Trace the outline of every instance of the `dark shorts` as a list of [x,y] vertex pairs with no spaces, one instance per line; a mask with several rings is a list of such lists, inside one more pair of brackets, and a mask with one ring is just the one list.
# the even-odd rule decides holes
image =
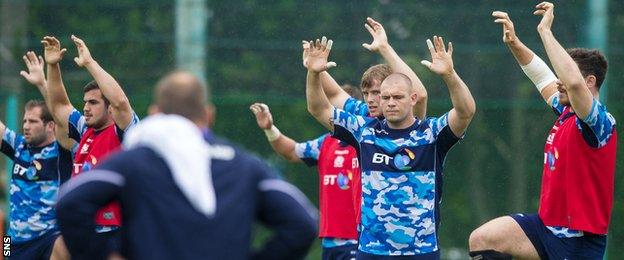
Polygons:
[[358,247],[358,246],[359,245],[356,244],[352,245],[346,245],[334,247],[323,247],[322,258],[324,260],[352,260],[356,259],[356,255]]
[[543,223],[537,214],[526,215],[524,214],[509,215],[518,223],[533,245],[538,253],[541,259],[568,259],[572,260],[577,259],[603,259],[606,247],[606,235],[602,235],[586,234],[581,237],[565,238],[560,238],[554,235]]
[[49,260],[52,253],[54,243],[60,234],[57,232],[51,232],[40,237],[32,240],[21,243],[13,243],[11,246],[11,255],[9,259],[40,260]]
[[393,260],[436,260],[440,259],[440,250],[430,253],[414,255],[395,256],[387,255],[376,255],[367,253],[360,251],[357,252],[356,260],[386,260],[384,259]]
[[98,240],[102,241],[106,241],[106,244],[107,252],[110,253],[114,252],[121,253],[121,234],[119,229],[115,229],[115,230],[99,233],[97,233],[98,239]]

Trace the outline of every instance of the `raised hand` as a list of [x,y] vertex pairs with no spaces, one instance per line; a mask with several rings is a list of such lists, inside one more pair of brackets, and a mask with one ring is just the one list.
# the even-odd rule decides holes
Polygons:
[[336,66],[336,62],[329,62],[327,61],[333,42],[332,40],[328,40],[324,35],[321,40],[317,39],[315,42],[311,41],[308,42],[309,48],[308,46],[307,50],[304,43],[304,67],[306,63],[307,65],[308,71],[312,71],[318,73],[322,72],[328,69]]
[[367,23],[364,24],[365,27],[369,32],[373,38],[373,42],[369,44],[365,43],[361,45],[369,51],[378,51],[382,47],[388,45],[388,41],[387,36],[385,30],[381,24],[373,19],[369,17],[367,19]]
[[433,42],[429,39],[427,39],[427,45],[430,51],[432,57],[432,61],[422,60],[421,63],[429,68],[433,72],[441,76],[449,75],[453,73],[454,69],[452,57],[453,47],[451,42],[449,42],[448,47],[448,51],[446,50],[443,39],[442,37],[434,36],[433,38]]
[[514,43],[517,39],[513,23],[506,12],[496,11],[492,12],[492,16],[496,18],[494,22],[499,23],[503,25],[503,42],[508,43],[506,44]]
[[61,49],[59,40],[54,37],[50,36],[45,36],[41,42],[43,44],[44,48],[44,55],[46,63],[52,65],[58,64],[62,59],[64,54],[67,50],[65,48]]
[[260,129],[266,130],[270,129],[273,125],[273,120],[272,115],[269,110],[269,108],[266,104],[262,103],[255,103],[250,106],[250,109],[255,116],[258,125]]
[[79,38],[72,34],[71,38],[72,40],[75,44],[78,50],[78,57],[75,57],[74,60],[78,66],[83,67],[93,61],[93,59],[91,55],[89,50],[83,40]]
[[537,28],[538,30],[539,31],[550,30],[554,19],[554,4],[553,4],[549,2],[543,2],[537,5],[536,6],[537,11],[534,11],[534,15],[539,15],[543,16]]
[[29,51],[27,54],[22,57],[27,67],[28,72],[24,71],[20,71],[20,75],[24,77],[30,84],[40,87],[46,86],[46,81],[44,73],[44,66],[45,64],[42,56],[37,57],[33,51]]

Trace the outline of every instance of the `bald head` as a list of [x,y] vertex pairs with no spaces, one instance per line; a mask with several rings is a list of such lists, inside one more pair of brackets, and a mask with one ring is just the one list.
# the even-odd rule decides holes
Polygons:
[[412,93],[412,83],[409,77],[401,73],[395,73],[391,74],[383,80],[382,85],[382,89],[384,85],[389,86],[398,86],[405,87],[408,92],[408,93]]
[[177,114],[197,123],[203,124],[207,123],[207,114],[206,110],[207,100],[205,88],[199,79],[190,73],[183,71],[175,71],[168,74],[159,81],[156,85],[154,95],[154,103],[160,112],[166,114]]

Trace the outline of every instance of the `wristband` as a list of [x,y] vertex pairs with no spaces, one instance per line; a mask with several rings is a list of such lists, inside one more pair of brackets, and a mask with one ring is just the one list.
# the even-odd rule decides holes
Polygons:
[[533,58],[529,64],[521,66],[522,69],[529,79],[533,82],[535,86],[540,92],[549,84],[558,79],[542,59],[538,56],[534,54]]
[[280,137],[281,133],[277,127],[273,125],[272,125],[270,129],[265,129],[263,130],[269,142],[273,142],[274,141]]

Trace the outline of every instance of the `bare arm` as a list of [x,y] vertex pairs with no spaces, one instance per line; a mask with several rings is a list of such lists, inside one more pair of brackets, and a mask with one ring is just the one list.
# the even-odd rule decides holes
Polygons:
[[[52,110],[48,94],[47,84],[43,70],[44,62],[43,57],[37,57],[35,53],[30,50],[23,58],[24,61],[28,69],[28,72],[22,70],[20,73],[29,83],[37,87],[37,88],[43,97],[49,110]],[[52,113],[55,123],[55,136],[57,141],[67,150],[71,150],[75,142],[69,138],[68,134],[67,123],[63,124],[58,122],[62,121],[53,113]]]
[[556,73],[560,78],[569,97],[571,105],[573,109],[579,118],[586,118],[591,111],[593,100],[593,95],[589,90],[577,64],[555,38],[551,30],[551,26],[554,18],[554,4],[547,2],[543,2],[536,6],[537,10],[534,14],[543,16],[541,21],[538,27],[538,31],[544,45],[547,54]]
[[453,50],[452,43],[449,42],[447,52],[442,37],[433,36],[433,43],[427,39],[427,44],[432,56],[432,61],[423,61],[422,63],[428,67],[433,72],[441,76],[447,85],[453,106],[453,108],[448,115],[448,121],[452,132],[457,136],[462,136],[467,128],[476,111],[476,107],[474,99],[465,83],[461,79],[453,68],[452,54]]
[[62,80],[59,62],[60,62],[67,49],[60,49],[60,42],[54,37],[46,36],[42,41],[44,48],[44,55],[48,70],[47,81],[47,95],[47,99],[48,107],[53,115],[56,123],[63,129],[68,129],[68,124],[69,116],[74,109],[73,105],[71,104]]
[[[520,66],[525,66],[532,62],[535,57],[540,58],[535,55],[535,53],[522,43],[515,33],[515,29],[513,23],[506,12],[495,11],[491,14],[496,18],[495,22],[503,25],[503,41],[505,42]],[[546,85],[541,89],[540,93],[544,100],[548,103],[550,97],[557,92],[557,88],[556,79]]]
[[342,109],[347,99],[351,96],[345,91],[341,87],[327,71],[320,72],[320,78],[322,87],[330,103],[335,107]]
[[80,66],[86,68],[98,84],[103,96],[109,100],[112,111],[112,116],[117,126],[125,130],[133,120],[133,112],[128,99],[123,90],[116,80],[99,65],[92,57],[85,43],[76,36],[72,35],[72,39],[78,48],[79,56],[73,59]]
[[55,135],[56,139],[62,147],[71,152],[73,148],[76,143],[73,139],[69,138],[68,131],[69,131],[67,127],[64,128],[64,127],[58,124],[55,124]]
[[263,130],[267,136],[267,138],[274,151],[281,155],[282,157],[291,162],[303,162],[297,155],[295,151],[296,142],[287,136],[279,132],[273,123],[272,115],[267,105],[262,103],[255,103],[250,106],[250,109],[254,114],[259,128]]
[[379,52],[390,67],[393,73],[401,73],[409,77],[412,83],[413,90],[417,95],[417,102],[414,108],[414,112],[417,117],[421,119],[424,119],[426,115],[427,101],[427,92],[424,86],[416,74],[401,58],[389,44],[385,30],[381,24],[369,17],[366,24],[365,22],[365,27],[373,37],[373,42],[370,44],[363,44],[363,47],[371,51]]
[[[322,71],[320,75],[321,84],[325,93],[331,104],[335,107],[342,109],[346,101],[350,96],[346,91],[344,91],[331,75],[326,71]],[[303,64],[305,68],[308,68],[307,61],[306,50],[309,50],[310,43],[306,41],[302,41],[303,53]]]
[[306,82],[306,96],[308,111],[324,126],[331,131],[333,131],[333,124],[329,123],[332,117],[333,108],[326,96],[321,85],[320,76],[319,74],[329,68],[336,66],[336,64],[332,62],[326,62],[333,42],[323,37],[322,41],[310,42],[309,48],[304,50],[307,60],[307,66],[308,70]]

